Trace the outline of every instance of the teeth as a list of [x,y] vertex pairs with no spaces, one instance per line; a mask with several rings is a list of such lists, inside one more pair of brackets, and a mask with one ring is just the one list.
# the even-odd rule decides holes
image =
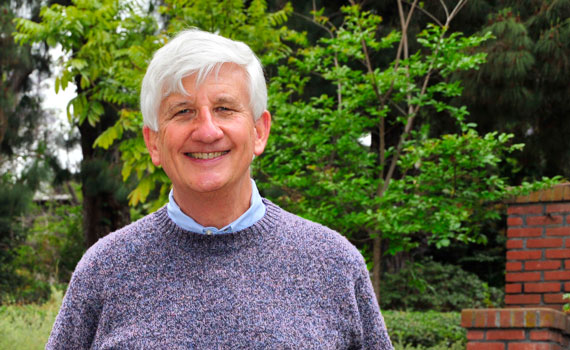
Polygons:
[[200,153],[187,153],[188,156],[192,158],[199,159],[210,159],[221,156],[229,152],[227,151],[222,151],[224,152],[220,152]]

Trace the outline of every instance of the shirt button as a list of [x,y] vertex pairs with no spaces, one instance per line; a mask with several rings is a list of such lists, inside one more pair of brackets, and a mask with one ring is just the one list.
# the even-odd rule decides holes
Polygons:
[[206,230],[206,234],[208,235],[212,235],[212,230],[208,230],[210,229]]

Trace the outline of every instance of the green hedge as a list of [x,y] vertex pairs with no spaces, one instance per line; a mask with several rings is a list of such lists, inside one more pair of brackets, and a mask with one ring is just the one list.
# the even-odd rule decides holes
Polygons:
[[437,312],[433,311],[421,312],[408,312],[402,311],[382,310],[390,337],[397,350],[402,349],[410,350],[415,349],[447,349],[465,349],[466,343],[466,330],[460,326],[461,316],[459,312]]
[[430,310],[443,312],[460,311],[466,308],[478,308],[501,307],[504,299],[504,294],[502,290],[494,287],[490,287],[475,274],[465,271],[459,266],[444,264],[430,260],[426,260],[418,263],[411,263],[397,273],[393,274],[386,273],[383,277],[381,288],[381,306],[383,310],[403,310],[426,311]]

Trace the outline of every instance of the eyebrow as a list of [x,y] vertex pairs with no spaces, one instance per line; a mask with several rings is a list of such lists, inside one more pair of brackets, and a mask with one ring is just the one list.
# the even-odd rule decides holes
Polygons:
[[191,104],[189,101],[179,101],[181,102],[177,102],[169,106],[168,107],[166,111],[169,113],[176,109],[180,108],[181,107],[185,107]]
[[223,95],[215,98],[214,103],[223,104],[236,104],[238,103],[235,98],[232,97],[228,95]]

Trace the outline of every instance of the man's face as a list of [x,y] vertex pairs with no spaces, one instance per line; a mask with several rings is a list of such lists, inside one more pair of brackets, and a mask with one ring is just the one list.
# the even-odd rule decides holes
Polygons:
[[173,93],[161,101],[159,113],[159,131],[155,132],[146,127],[142,129],[146,144],[154,164],[162,167],[172,182],[175,196],[220,191],[243,188],[249,181],[249,167],[254,155],[260,155],[264,150],[269,133],[271,116],[266,110],[255,123],[249,103],[246,72],[240,67],[232,64],[223,64],[217,76],[213,72],[200,86],[196,87],[194,75],[183,79],[183,85],[188,95]]

